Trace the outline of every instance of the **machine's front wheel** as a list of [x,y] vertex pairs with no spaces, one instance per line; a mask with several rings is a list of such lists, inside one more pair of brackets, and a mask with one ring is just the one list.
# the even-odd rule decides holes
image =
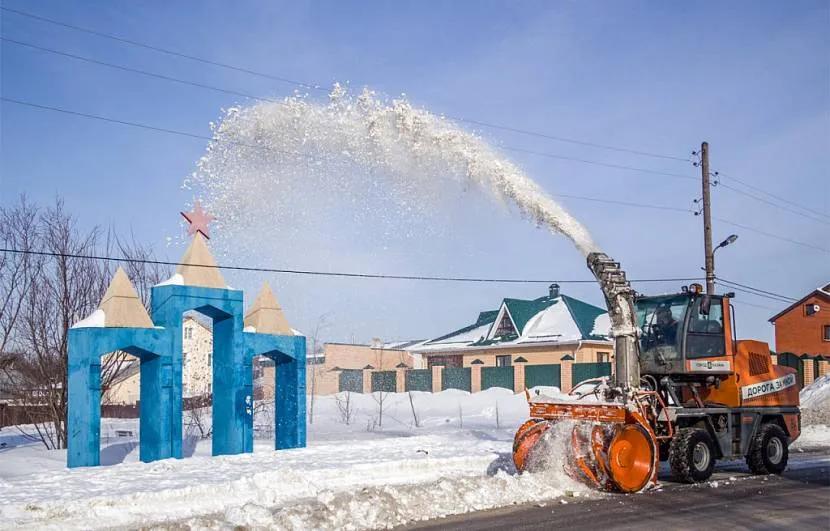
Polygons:
[[706,481],[712,475],[715,461],[713,440],[706,430],[695,428],[686,428],[679,431],[671,441],[669,452],[669,461],[673,474],[678,480],[688,483],[696,483]]
[[751,472],[755,474],[780,474],[786,468],[788,460],[788,437],[782,428],[776,424],[769,423],[761,426],[757,432],[750,446],[749,452],[746,457],[747,464]]

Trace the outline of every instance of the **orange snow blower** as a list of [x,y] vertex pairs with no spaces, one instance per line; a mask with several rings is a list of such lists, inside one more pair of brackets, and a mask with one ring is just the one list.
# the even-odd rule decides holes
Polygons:
[[656,482],[660,461],[669,461],[673,474],[683,482],[700,482],[710,478],[716,460],[744,457],[751,471],[757,474],[781,473],[787,466],[789,444],[800,435],[800,418],[796,370],[772,364],[768,345],[754,340],[735,340],[731,299],[735,294],[704,295],[699,284],[684,288],[677,294],[648,297],[635,295],[618,264],[601,253],[591,253],[587,263],[602,287],[609,310],[615,342],[614,376],[608,381],[599,381],[590,392],[566,401],[527,393],[531,418],[518,429],[513,444],[513,461],[520,472],[545,468],[552,449],[547,443],[554,426],[562,426],[567,433],[564,460],[565,471],[574,478],[603,489],[624,492],[637,492]]

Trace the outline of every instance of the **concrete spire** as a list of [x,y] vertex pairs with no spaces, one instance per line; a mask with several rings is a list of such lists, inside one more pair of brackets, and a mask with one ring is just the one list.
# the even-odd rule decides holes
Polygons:
[[258,333],[285,335],[294,335],[281,307],[278,302],[269,285],[266,282],[254,302],[246,314],[244,320],[244,325],[254,327]]
[[147,311],[123,268],[118,267],[108,288],[99,305],[99,309],[105,313],[104,327],[153,328],[154,325]]
[[[202,234],[197,232],[194,237],[184,255],[176,272],[182,276],[184,285],[224,289],[227,289],[227,285],[222,276],[214,258],[209,250]],[[198,267],[200,266],[213,266],[211,267]]]

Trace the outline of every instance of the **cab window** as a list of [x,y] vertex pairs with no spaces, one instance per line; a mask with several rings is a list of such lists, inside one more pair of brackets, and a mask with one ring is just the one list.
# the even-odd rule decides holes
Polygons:
[[637,321],[641,331],[641,354],[645,359],[653,358],[662,362],[680,359],[679,351],[682,323],[684,319],[688,298],[684,296],[667,298],[642,300],[637,302]]
[[699,310],[704,297],[699,297],[693,303],[690,309],[688,325],[688,333],[686,343],[686,358],[691,359],[725,356],[725,351],[723,313],[720,299],[712,299],[708,314],[704,315]]

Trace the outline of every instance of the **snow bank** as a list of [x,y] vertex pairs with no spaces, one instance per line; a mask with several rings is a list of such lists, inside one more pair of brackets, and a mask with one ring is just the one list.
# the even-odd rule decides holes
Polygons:
[[[802,413],[802,426],[824,425],[825,426],[830,425],[830,374],[827,374],[815,380],[800,392],[800,401]],[[826,441],[830,441],[829,437]]]

